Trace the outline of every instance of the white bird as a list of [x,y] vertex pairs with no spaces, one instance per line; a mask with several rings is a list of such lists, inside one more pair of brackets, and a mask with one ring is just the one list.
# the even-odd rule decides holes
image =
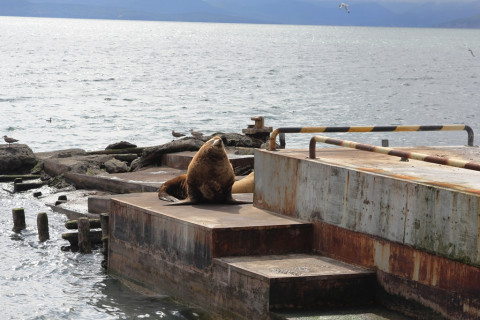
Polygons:
[[343,8],[341,7],[346,8],[344,9],[348,12],[346,13],[350,13],[348,4],[344,3],[341,3],[339,6],[339,8]]
[[172,131],[172,135],[175,137],[180,137],[185,136],[185,134],[177,132],[176,133],[173,129]]
[[192,129],[190,129],[190,132],[193,137],[197,138],[201,138],[203,135],[203,133],[196,131],[195,131]]
[[5,134],[3,137],[5,142],[6,142],[10,145],[12,143],[18,142],[18,140],[7,136]]

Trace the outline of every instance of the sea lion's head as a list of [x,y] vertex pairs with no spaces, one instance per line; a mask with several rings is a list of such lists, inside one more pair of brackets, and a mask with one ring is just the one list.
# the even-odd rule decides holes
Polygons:
[[206,142],[204,144],[199,151],[199,153],[207,153],[210,155],[208,156],[222,155],[226,153],[223,141],[222,140],[219,136],[215,136]]

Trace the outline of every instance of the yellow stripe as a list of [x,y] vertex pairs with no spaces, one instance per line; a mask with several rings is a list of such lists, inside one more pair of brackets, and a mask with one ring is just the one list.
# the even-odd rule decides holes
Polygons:
[[461,168],[465,167],[465,166],[468,162],[460,160],[452,159],[448,159],[447,164],[448,162],[448,165]]
[[399,126],[393,131],[418,131],[420,127],[421,126]]
[[376,152],[383,154],[387,154],[394,149],[383,147],[376,147]]
[[443,127],[442,125],[442,130],[446,131],[450,131],[463,130],[465,129],[465,125],[444,125]]
[[302,133],[312,133],[319,132],[323,132],[329,127],[302,127],[300,131]]
[[374,127],[372,126],[361,126],[363,127],[357,126],[353,126],[349,128],[348,132],[368,132],[372,131]]

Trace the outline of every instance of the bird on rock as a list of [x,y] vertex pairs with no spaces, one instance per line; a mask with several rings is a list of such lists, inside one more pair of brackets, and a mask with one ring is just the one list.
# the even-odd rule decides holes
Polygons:
[[185,134],[177,132],[176,133],[173,129],[172,131],[172,135],[175,137],[181,137],[185,136]]
[[7,136],[5,134],[3,137],[5,142],[6,142],[10,145],[12,143],[18,142],[18,140]]
[[203,133],[201,132],[195,131],[192,129],[190,129],[190,132],[193,137],[197,138],[201,138],[203,135]]

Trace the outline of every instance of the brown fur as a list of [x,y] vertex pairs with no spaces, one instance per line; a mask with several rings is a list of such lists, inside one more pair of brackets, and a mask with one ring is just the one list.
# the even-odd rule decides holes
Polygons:
[[183,174],[167,181],[163,183],[158,193],[159,199],[167,200],[171,200],[167,195],[175,197],[176,199],[183,200],[187,198],[187,192],[186,181],[187,175]]
[[188,200],[193,203],[206,202],[215,203],[230,202],[234,201],[231,192],[233,184],[235,180],[235,175],[222,141],[220,137],[216,136],[205,143],[195,155],[188,167],[186,180]]

